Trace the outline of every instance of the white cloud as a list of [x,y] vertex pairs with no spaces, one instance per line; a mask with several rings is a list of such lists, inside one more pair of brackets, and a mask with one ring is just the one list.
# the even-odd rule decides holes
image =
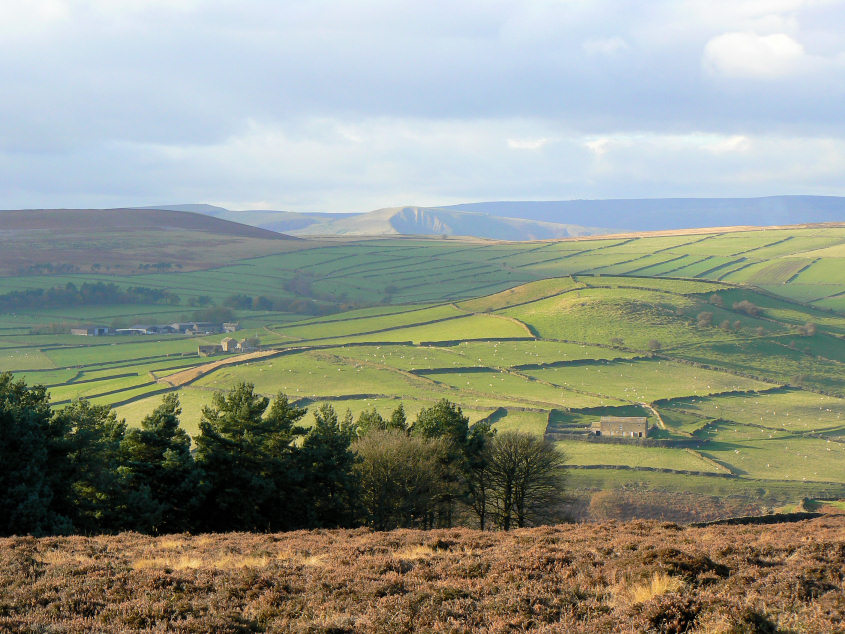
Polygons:
[[550,138],[524,139],[508,138],[507,143],[508,147],[512,149],[523,150],[537,150],[542,148],[550,142]]
[[786,34],[780,33],[763,36],[746,32],[735,32],[720,35],[709,40],[704,48],[703,61],[704,68],[712,74],[736,78],[765,79],[775,79],[794,74],[806,66],[808,58],[802,45]]
[[600,55],[611,56],[616,54],[629,48],[628,44],[622,37],[613,37],[609,38],[590,39],[583,42],[582,47],[585,52],[591,55]]
[[584,146],[597,156],[602,156],[607,152],[612,140],[605,138],[598,138],[584,142]]
[[743,135],[734,135],[726,138],[714,141],[705,147],[715,154],[720,154],[736,152],[747,152],[751,147],[751,143],[749,138]]

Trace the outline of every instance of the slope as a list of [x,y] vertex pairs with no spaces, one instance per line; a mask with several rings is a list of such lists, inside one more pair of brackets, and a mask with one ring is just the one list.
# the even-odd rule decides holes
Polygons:
[[607,233],[606,229],[514,218],[508,218],[476,212],[466,212],[449,209],[412,206],[386,208],[364,213],[303,213],[268,210],[255,210],[233,211],[220,207],[202,204],[165,206],[161,208],[189,211],[276,231],[281,231],[303,236],[320,235],[450,235],[471,236],[492,239],[523,240],[552,239]]
[[281,252],[303,247],[302,241],[295,237],[200,214],[166,210],[126,209],[33,209],[0,211],[3,246],[0,256],[0,270],[9,273],[71,272],[117,268],[125,272],[153,265],[160,269],[199,269],[251,256]]
[[358,235],[378,235],[391,234],[414,235],[462,235],[493,239],[524,240],[549,239],[607,233],[603,229],[513,218],[497,217],[481,213],[474,213],[443,209],[407,206],[381,209],[364,214],[313,224],[297,231],[299,235],[339,234]]

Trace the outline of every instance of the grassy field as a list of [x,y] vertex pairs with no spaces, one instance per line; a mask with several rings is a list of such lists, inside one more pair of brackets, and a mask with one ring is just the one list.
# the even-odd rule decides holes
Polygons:
[[[573,482],[587,490],[643,482],[645,487],[681,490],[728,486],[721,479],[642,471],[642,467],[728,473],[732,494],[756,490],[845,494],[841,452],[845,431],[845,313],[845,269],[845,227],[800,228],[513,243],[476,240],[414,238],[364,239],[297,243],[257,257],[238,256],[214,267],[187,265],[180,271],[79,270],[58,275],[0,275],[0,293],[97,281],[167,290],[181,297],[178,305],[110,305],[34,308],[0,314],[0,369],[48,386],[55,402],[84,397],[103,404],[118,404],[117,413],[135,426],[171,386],[157,381],[186,368],[198,368],[199,379],[179,388],[185,426],[193,435],[213,392],[248,380],[267,396],[282,391],[310,407],[324,400],[354,415],[372,407],[387,415],[402,401],[410,417],[443,397],[462,405],[473,422],[489,416],[496,427],[543,434],[550,419],[570,430],[585,428],[596,417],[639,402],[653,403],[666,427],[655,432],[656,438],[701,440],[699,454],[675,447],[645,447],[564,441],[573,465],[624,465],[630,470],[573,469]],[[285,355],[216,369],[204,367],[216,359],[197,356],[198,344],[218,343],[222,336],[74,337],[65,333],[71,323],[123,324],[168,322],[188,317],[200,300],[219,304],[235,295],[272,298],[275,311],[235,308],[242,329],[236,337],[257,336],[263,347]],[[302,302],[331,304],[332,314],[303,314]],[[57,335],[29,330],[57,323]]]

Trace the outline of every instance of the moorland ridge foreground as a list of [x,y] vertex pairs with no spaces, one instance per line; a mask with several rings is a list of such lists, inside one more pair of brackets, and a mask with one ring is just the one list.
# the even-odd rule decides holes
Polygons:
[[282,534],[173,535],[155,538],[132,534],[104,537],[8,538],[0,540],[0,630],[15,632],[165,631],[182,632],[495,632],[699,632],[703,633],[842,632],[845,607],[842,585],[845,568],[845,516],[830,516],[809,521],[761,526],[713,526],[693,529],[652,521],[617,522],[522,529],[507,533],[457,529],[374,533],[367,530],[294,532]]

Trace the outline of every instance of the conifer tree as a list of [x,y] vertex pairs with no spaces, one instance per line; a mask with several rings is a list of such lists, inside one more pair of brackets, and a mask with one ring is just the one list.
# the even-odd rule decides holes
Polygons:
[[132,517],[133,529],[144,532],[160,533],[190,530],[191,514],[196,504],[199,481],[199,474],[190,451],[190,437],[180,426],[181,408],[177,394],[167,394],[157,408],[142,420],[139,428],[131,428],[127,432],[122,445],[126,460],[125,472],[130,498],[128,509]]
[[54,504],[61,514],[70,517],[75,531],[85,533],[114,532],[125,528],[127,502],[125,480],[121,467],[125,463],[122,448],[126,425],[108,406],[92,404],[80,398],[55,413],[53,420],[57,440],[52,449],[55,456],[51,466],[54,477]]
[[0,373],[0,535],[42,535],[71,532],[72,528],[70,519],[55,510],[52,474],[55,465],[50,462],[55,456],[51,449],[56,443],[56,428],[52,425],[48,394],[43,386],[28,387],[22,380],[15,381],[11,373]]
[[350,447],[355,435],[351,412],[340,420],[331,405],[323,404],[314,413],[315,423],[303,440],[302,451],[308,498],[311,504],[310,524],[315,527],[352,526],[354,518],[357,484],[353,469],[355,456]]
[[303,475],[299,468],[294,441],[305,432],[297,423],[307,410],[292,406],[281,393],[268,411],[270,399],[255,393],[253,383],[240,383],[228,394],[216,393],[211,404],[203,409],[199,435],[195,439],[197,447],[197,463],[202,471],[202,489],[204,500],[200,515],[200,525],[208,530],[281,530],[302,526],[303,505],[300,498]]

